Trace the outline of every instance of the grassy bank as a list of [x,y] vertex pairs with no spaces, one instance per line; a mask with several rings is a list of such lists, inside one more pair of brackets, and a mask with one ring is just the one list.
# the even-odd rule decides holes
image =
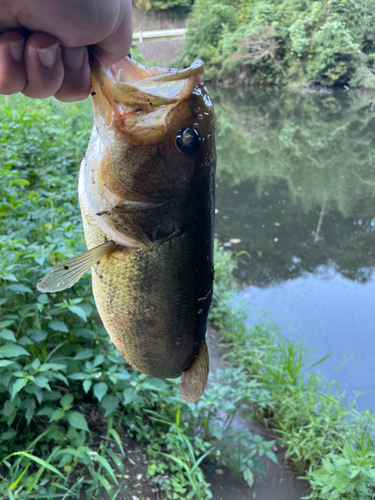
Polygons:
[[[354,404],[347,404],[336,383],[327,381],[320,373],[309,370],[320,363],[309,355],[302,344],[283,337],[277,325],[267,321],[265,315],[255,319],[252,327],[246,324],[248,314],[241,306],[233,308],[233,272],[236,266],[236,257],[230,252],[217,247],[216,262],[218,280],[215,298],[211,313],[211,319],[225,340],[230,360],[243,370],[249,380],[257,381],[260,388],[268,393],[272,402],[265,412],[260,413],[279,437],[279,442],[286,448],[286,457],[292,461],[297,471],[311,483],[311,493],[308,499],[345,500],[373,500],[375,493],[375,418],[371,411],[356,412]],[[232,287],[232,293],[227,291]]]
[[[63,104],[53,100],[34,101],[18,96],[0,99],[0,214],[1,218],[0,261],[0,499],[77,498],[84,492],[86,498],[115,498],[125,490],[143,500],[154,487],[162,498],[184,499],[188,498],[209,499],[211,494],[199,465],[206,459],[242,471],[251,485],[254,470],[265,473],[260,456],[266,454],[273,460],[272,443],[253,436],[247,431],[232,429],[231,423],[237,411],[256,402],[264,412],[271,404],[270,394],[255,381],[246,377],[244,368],[229,367],[218,374],[216,380],[196,404],[186,404],[179,395],[179,382],[150,379],[127,366],[114,348],[100,323],[92,296],[90,275],[86,274],[72,289],[57,294],[41,294],[35,289],[36,282],[57,262],[71,257],[85,250],[80,213],[77,198],[77,181],[79,162],[86,149],[92,121],[90,103]],[[141,460],[138,468],[132,465],[129,449]],[[218,274],[223,286],[229,286],[230,276],[221,275],[218,267]],[[230,451],[226,444],[237,442],[236,452]]]
[[375,58],[374,35],[375,31],[374,0],[279,0],[195,0],[184,50],[176,63],[185,66],[200,57],[206,64],[206,78],[229,86],[236,85],[250,86],[254,84],[296,84],[344,85],[375,89],[374,64]]

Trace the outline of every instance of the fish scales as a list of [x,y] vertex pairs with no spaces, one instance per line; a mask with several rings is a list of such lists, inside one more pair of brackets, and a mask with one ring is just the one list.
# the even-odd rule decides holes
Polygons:
[[[94,297],[104,325],[119,352],[134,366],[142,372],[154,377],[171,378],[179,376],[183,370],[190,367],[193,357],[198,351],[205,334],[205,328],[201,328],[199,334],[195,335],[195,322],[190,320],[197,315],[199,302],[195,303],[188,298],[195,295],[195,262],[191,257],[194,253],[194,239],[185,234],[179,237],[171,239],[156,249],[148,252],[135,252],[130,255],[124,255],[121,248],[112,254],[102,257],[98,263],[93,266],[92,276]],[[92,248],[103,242],[105,236],[98,226],[94,217],[88,208],[85,192],[80,189],[80,201],[85,230],[85,235],[88,248]],[[199,343],[194,349],[194,341]]]
[[[183,71],[141,66],[130,56],[106,73],[96,60],[92,60],[94,125],[87,152],[81,166],[79,180],[79,197],[88,252],[56,266],[37,284],[41,291],[56,291],[73,285],[79,278],[77,269],[84,271],[91,266],[94,297],[101,319],[116,348],[127,361],[140,371],[150,376],[161,378],[173,378],[182,375],[181,392],[186,401],[195,401],[203,392],[208,376],[208,356],[205,341],[207,318],[213,292],[213,241],[215,156],[214,141],[214,117],[211,103],[202,82],[203,65],[199,61]],[[128,83],[126,73],[133,79]]]

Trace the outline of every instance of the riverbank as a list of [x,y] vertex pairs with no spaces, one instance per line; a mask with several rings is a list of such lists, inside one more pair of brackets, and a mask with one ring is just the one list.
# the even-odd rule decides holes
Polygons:
[[350,500],[354,498],[372,500],[375,492],[374,444],[375,417],[370,411],[356,412],[354,404],[348,405],[335,382],[329,382],[315,369],[324,359],[316,360],[305,351],[303,343],[289,340],[281,335],[278,326],[267,320],[266,312],[253,319],[253,327],[246,326],[247,312],[240,306],[234,306],[233,295],[227,292],[236,264],[234,254],[219,248],[216,253],[219,281],[216,291],[217,296],[211,312],[211,319],[224,339],[228,350],[228,359],[246,372],[247,376],[259,384],[259,388],[268,391],[272,402],[265,411],[260,411],[258,415],[279,436],[278,440],[286,449],[286,457],[311,485],[311,493],[305,498],[333,500],[337,498]]

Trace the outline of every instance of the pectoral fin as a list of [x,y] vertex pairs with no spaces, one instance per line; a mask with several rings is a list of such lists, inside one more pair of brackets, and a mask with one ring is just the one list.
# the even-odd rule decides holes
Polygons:
[[180,391],[183,398],[188,402],[194,402],[198,400],[203,393],[207,382],[209,370],[209,360],[206,342],[203,342],[197,357],[190,369],[182,373]]
[[114,249],[116,245],[113,241],[109,241],[87,251],[55,266],[42,278],[37,282],[37,289],[42,292],[47,293],[61,291],[71,287],[79,280],[82,275],[106,253]]

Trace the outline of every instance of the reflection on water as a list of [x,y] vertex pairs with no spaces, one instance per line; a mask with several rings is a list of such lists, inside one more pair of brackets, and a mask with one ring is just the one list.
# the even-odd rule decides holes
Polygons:
[[[216,111],[218,152],[216,233],[220,240],[237,251],[246,250],[249,255],[240,266],[238,276],[245,285],[246,302],[250,308],[272,309],[276,317],[281,316],[287,335],[307,337],[309,347],[319,347],[320,358],[333,351],[334,355],[320,367],[326,375],[337,380],[348,393],[375,389],[375,329],[373,320],[375,308],[375,283],[373,276],[375,261],[375,103],[375,96],[350,92],[318,95],[253,93],[241,95],[232,91],[218,91],[213,88],[212,93]],[[375,394],[359,398],[359,407],[370,406],[375,410]]]
[[[318,348],[313,355],[320,359],[329,353],[333,353],[319,368],[327,378],[337,380],[341,389],[345,390],[348,400],[353,401],[354,393],[375,390],[375,375],[374,364],[375,358],[374,312],[375,280],[364,284],[349,280],[338,273],[333,268],[321,267],[313,274],[307,273],[297,278],[263,288],[253,286],[245,288],[244,292],[246,308],[253,312],[250,322],[255,320],[257,310],[265,307],[272,312],[277,324],[282,325],[283,333],[293,339],[304,337],[306,348]],[[359,397],[357,407],[361,409],[368,407],[375,409],[375,392]]]

